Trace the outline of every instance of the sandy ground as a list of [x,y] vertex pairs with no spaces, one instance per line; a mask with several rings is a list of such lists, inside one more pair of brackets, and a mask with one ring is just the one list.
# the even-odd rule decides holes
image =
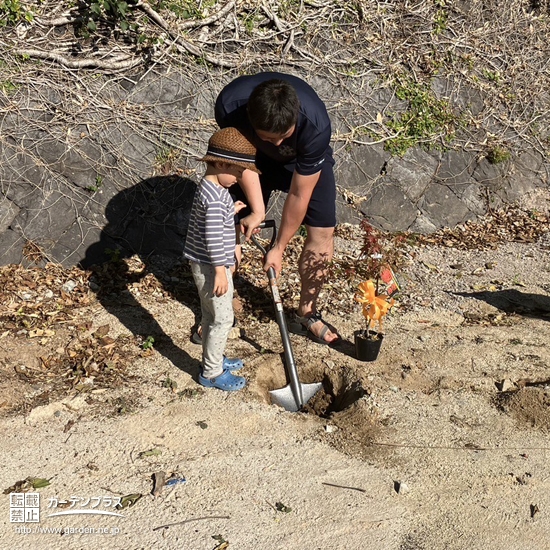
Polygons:
[[[142,298],[140,308],[108,308],[94,302],[80,312],[95,328],[109,323],[112,334],[125,334],[135,325],[146,335],[153,318],[172,342],[135,361],[126,386],[78,392],[18,414],[7,412],[0,417],[0,486],[3,490],[28,477],[48,478],[51,485],[36,490],[41,500],[40,523],[10,523],[10,496],[0,498],[0,549],[139,549],[344,550],[370,548],[381,550],[521,550],[550,548],[550,453],[549,430],[550,240],[544,238],[535,243],[507,243],[488,251],[462,251],[434,246],[419,248],[403,274],[404,288],[401,303],[388,318],[381,354],[376,362],[364,363],[353,358],[353,332],[363,324],[358,308],[349,316],[327,311],[324,316],[338,328],[346,342],[337,350],[292,335],[293,347],[302,382],[323,381],[345,404],[330,413],[289,413],[269,403],[267,390],[284,384],[280,341],[274,320],[245,327],[247,338],[230,340],[228,355],[244,357],[248,389],[234,394],[202,389],[195,383],[201,350],[188,340],[195,316],[189,307],[172,299],[161,303],[150,297]],[[6,371],[25,360],[46,354],[47,343],[7,337],[0,339],[2,368]],[[154,497],[153,473],[184,476],[186,483],[164,488]],[[31,394],[33,385],[3,386],[0,402]],[[133,506],[116,510],[113,499],[133,494],[143,495]],[[114,516],[78,513],[93,508],[122,515]],[[72,514],[48,518],[59,511]]]

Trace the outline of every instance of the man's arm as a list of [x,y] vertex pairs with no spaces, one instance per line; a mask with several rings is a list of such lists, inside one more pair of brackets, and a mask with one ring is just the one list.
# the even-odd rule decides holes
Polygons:
[[320,177],[320,172],[312,175],[305,176],[294,172],[289,192],[284,204],[281,220],[280,227],[276,241],[273,247],[266,256],[264,264],[264,270],[268,271],[269,267],[273,267],[278,275],[282,267],[282,257],[286,247],[302,223],[304,218],[314,189]]

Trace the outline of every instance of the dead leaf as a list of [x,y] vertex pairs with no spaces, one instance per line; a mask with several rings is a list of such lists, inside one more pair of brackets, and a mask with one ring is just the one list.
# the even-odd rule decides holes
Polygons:
[[71,420],[68,421],[64,427],[64,433],[68,432],[72,427],[75,423],[75,421],[71,419]]
[[30,486],[35,489],[42,488],[46,487],[50,485],[50,481],[45,478],[41,478],[29,477],[25,479],[32,485]]
[[281,502],[276,502],[275,504],[276,510],[281,512],[288,513],[292,511],[292,509]]
[[164,486],[166,477],[166,473],[164,471],[160,471],[153,474],[154,484],[152,494],[155,498],[159,496]]
[[157,456],[163,453],[160,449],[155,448],[150,450],[141,452],[138,454],[138,458],[142,458],[152,456]]
[[228,548],[229,544],[227,540],[226,541],[222,535],[214,535],[211,537],[215,540],[219,542],[219,544],[213,549],[216,550],[224,550]]
[[440,271],[438,267],[438,266],[424,262],[422,262],[424,266],[428,268],[429,270],[434,271],[439,273]]
[[107,335],[110,329],[110,325],[106,324],[106,325],[99,326],[93,334],[94,337],[99,338],[103,337]]
[[50,485],[50,480],[43,478],[27,477],[26,479],[18,481],[13,485],[3,491],[3,494],[7,494],[15,492],[25,492],[31,489],[37,489],[46,487]]
[[116,505],[116,508],[120,510],[131,507],[134,505],[141,499],[143,495],[139,493],[134,493],[136,494],[131,494],[123,496],[121,499],[120,503]]

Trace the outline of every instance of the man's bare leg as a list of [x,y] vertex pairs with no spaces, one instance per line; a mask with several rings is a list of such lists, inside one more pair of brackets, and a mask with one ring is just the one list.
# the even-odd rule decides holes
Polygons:
[[[328,265],[333,256],[334,244],[333,240],[334,228],[327,228],[306,226],[307,230],[307,235],[299,261],[299,270],[301,281],[301,290],[299,307],[297,312],[299,316],[307,317],[316,312],[317,302],[318,297],[326,278],[328,270]],[[311,332],[317,336],[319,336],[324,326],[322,322],[318,321],[311,326]],[[338,339],[338,335],[329,330],[323,337],[328,343]]]

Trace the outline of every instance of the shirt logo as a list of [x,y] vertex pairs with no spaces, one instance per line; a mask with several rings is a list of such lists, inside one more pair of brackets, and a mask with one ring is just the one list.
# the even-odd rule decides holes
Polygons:
[[288,157],[292,157],[296,156],[296,151],[291,147],[287,145],[283,145],[279,147],[279,153],[281,156]]

